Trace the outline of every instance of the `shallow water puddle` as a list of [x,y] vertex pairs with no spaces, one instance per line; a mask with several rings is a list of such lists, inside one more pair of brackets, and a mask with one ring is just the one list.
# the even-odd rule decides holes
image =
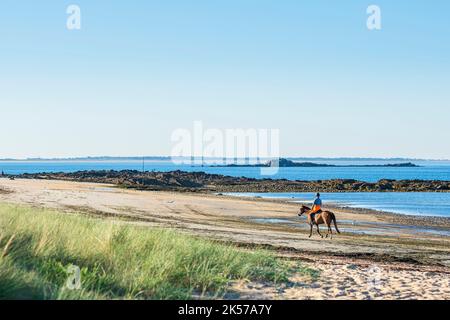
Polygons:
[[[450,231],[431,228],[427,228],[401,225],[372,222],[360,222],[349,220],[340,220],[338,226],[341,231],[355,234],[359,234],[391,236],[397,233],[416,235],[419,234],[429,234],[450,237]],[[305,220],[295,220],[284,218],[250,218],[249,220],[257,223],[266,224],[270,224],[289,225],[287,226],[303,229],[310,229]]]

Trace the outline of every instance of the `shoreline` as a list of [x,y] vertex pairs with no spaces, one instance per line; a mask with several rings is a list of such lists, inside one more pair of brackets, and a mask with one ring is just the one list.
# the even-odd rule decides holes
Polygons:
[[440,192],[445,193],[450,191],[450,181],[442,180],[398,180],[382,179],[376,182],[368,182],[351,179],[338,179],[309,181],[280,179],[261,179],[227,176],[219,174],[210,174],[199,171],[195,172],[175,171],[163,172],[151,171],[123,170],[119,171],[113,170],[90,170],[65,173],[61,172],[49,172],[28,174],[10,175],[6,174],[2,177],[13,179],[27,179],[60,180],[114,184],[125,188],[158,191],[211,192],[319,192]]
[[[365,214],[377,216],[382,216],[387,219],[391,219],[402,220],[406,223],[417,224],[417,226],[441,226],[450,228],[450,216],[446,217],[444,216],[422,215],[406,214],[360,207],[352,206],[340,205],[337,203],[330,202],[326,204],[326,210],[335,211],[345,211],[357,214]],[[251,201],[264,202],[264,201],[276,203],[288,203],[300,206],[303,202],[298,202],[294,201],[290,198],[270,198],[234,195],[229,195],[220,192],[218,193],[208,193],[210,194],[232,199],[250,200]],[[306,204],[312,201],[305,201]]]
[[[164,191],[156,191],[124,189],[112,184],[102,184],[87,182],[79,182],[58,180],[22,179],[12,180],[0,179],[0,190],[6,190],[6,192],[0,192],[0,200],[13,199],[17,203],[30,203],[34,205],[47,205],[65,208],[71,211],[77,208],[84,210],[91,214],[108,217],[123,217],[123,208],[111,207],[104,197],[105,195],[130,196],[137,197],[139,201],[152,196],[175,199],[169,201],[168,204],[176,203],[178,199],[187,199],[190,204],[185,208],[196,216],[198,211],[192,208],[205,202],[213,209],[231,216],[224,220],[236,223],[253,223],[249,219],[267,218],[297,219],[299,204],[286,199],[274,199],[231,196],[209,192],[204,193],[192,192]],[[440,217],[405,215],[363,208],[358,208],[327,204],[327,209],[335,212],[338,216],[338,220],[348,227],[354,222],[358,222],[357,226],[363,224],[369,228],[374,228],[380,223],[394,237],[400,235],[411,237],[405,230],[398,231],[394,225],[422,228],[435,228],[446,231],[450,230],[450,217]],[[251,212],[244,211],[236,213],[226,211],[236,206],[251,207]],[[92,197],[96,196],[86,203],[75,198],[77,194]],[[280,226],[269,224],[271,229],[294,229],[287,226]],[[147,219],[140,219],[138,215],[129,215],[131,220],[142,221],[147,221]],[[254,213],[254,207],[260,208],[266,208],[262,215],[258,212]],[[163,206],[163,211],[174,214],[167,204]],[[199,216],[208,217],[212,215],[205,212]],[[165,217],[158,214],[155,221]],[[23,190],[13,187],[14,185],[23,187]],[[429,237],[443,238],[436,235],[429,235]],[[121,199],[112,199],[113,204]],[[64,197],[68,198],[68,203],[64,203]],[[131,208],[134,203],[127,200]],[[31,195],[29,187],[34,189]],[[278,210],[278,206],[284,209],[282,211]],[[140,211],[149,209],[141,207]],[[174,213],[181,214],[179,209]],[[95,206],[98,201],[100,207]],[[267,208],[274,208],[267,212]],[[63,194],[58,196],[52,193]],[[261,225],[267,226],[267,222]]]
[[[366,214],[380,216],[384,216],[385,218],[397,221],[404,221],[407,223],[417,224],[417,226],[425,226],[442,227],[440,226],[450,227],[450,216],[419,215],[399,213],[395,212],[361,207],[341,205],[335,202],[327,202],[325,206],[326,210],[349,211],[347,212]],[[257,201],[268,201],[278,203],[290,203],[300,205],[304,203],[307,205],[312,201],[294,201],[290,198],[267,198],[255,196],[251,196],[229,195],[225,193],[217,193],[217,195],[234,198],[245,199],[253,199]]]
[[[440,216],[407,214],[354,206],[341,205],[337,203],[330,202],[326,204],[328,210],[346,211],[355,214],[372,215],[395,221],[400,221],[404,224],[410,224],[418,227],[421,226],[450,228],[450,217]],[[202,190],[201,192],[190,190],[156,190],[144,188],[130,188],[119,185],[101,182],[83,181],[73,180],[57,179],[56,181],[82,183],[90,184],[91,183],[108,185],[107,188],[116,188],[119,190],[130,190],[154,192],[170,192],[183,194],[202,195],[206,196],[221,197],[228,199],[237,199],[251,201],[277,203],[288,203],[297,206],[304,202],[298,202],[294,201],[290,198],[267,198],[256,196],[252,196],[230,195],[225,192],[217,192],[209,190]],[[7,186],[0,186],[0,194],[8,194],[12,192]],[[19,178],[25,180],[41,180],[52,181],[51,179],[43,178],[40,175],[40,178],[33,177]],[[0,181],[5,180],[9,180],[5,177],[0,177]],[[350,193],[358,193],[358,191],[348,191]],[[341,191],[336,193],[347,193],[347,191]],[[419,193],[419,191],[408,193]],[[246,192],[236,192],[237,194]]]
[[[117,223],[130,224],[146,228],[164,228],[239,247],[243,250],[265,249],[284,259],[296,261],[321,273],[320,279],[299,279],[295,274],[291,280],[292,285],[279,288],[270,283],[250,282],[230,284],[233,294],[225,298],[286,299],[329,298],[368,299],[377,298],[366,293],[367,276],[374,267],[389,284],[381,288],[382,298],[450,298],[446,282],[450,281],[450,237],[427,233],[415,234],[404,228],[397,228],[392,225],[392,215],[384,213],[333,207],[341,234],[334,234],[333,239],[320,238],[315,232],[311,238],[304,217],[297,217],[298,204],[277,200],[247,198],[243,199],[209,193],[166,191],[149,191],[124,189],[112,184],[34,179],[0,179],[0,189],[8,189],[8,193],[0,193],[0,202],[14,205],[53,209],[65,214],[83,215],[97,219],[108,219]],[[419,220],[405,216],[399,223],[405,226],[432,228],[437,222],[426,218]],[[275,218],[296,223],[259,223],[254,220]],[[351,232],[362,230],[374,230],[382,226],[383,234]],[[450,232],[450,219],[441,227]],[[361,279],[355,283],[348,279]],[[321,225],[321,230],[325,235],[325,228]],[[345,295],[340,294],[342,290],[346,291]]]

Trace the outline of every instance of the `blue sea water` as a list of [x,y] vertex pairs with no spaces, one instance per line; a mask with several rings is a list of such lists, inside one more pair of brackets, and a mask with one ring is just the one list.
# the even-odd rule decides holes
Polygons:
[[[421,192],[412,193],[402,192],[397,193],[375,192],[358,192],[354,193],[321,193],[321,197],[325,208],[327,203],[356,208],[364,208],[394,213],[403,214],[425,216],[431,216],[450,217],[450,193],[443,193]],[[228,193],[228,195],[268,198],[277,199],[288,199],[294,202],[305,203],[309,204],[313,202],[315,193]]]
[[[421,167],[326,167],[304,168],[279,168],[276,174],[268,176],[262,175],[260,168],[243,167],[239,168],[233,167],[223,167],[193,166],[188,164],[182,165],[177,165],[169,161],[146,161],[144,169],[148,171],[168,171],[179,170],[192,172],[193,171],[201,171],[214,174],[220,174],[238,177],[242,176],[261,179],[265,178],[297,180],[354,179],[369,182],[373,182],[383,179],[394,179],[398,180],[407,179],[441,180],[450,180],[450,162],[416,162]],[[122,170],[127,169],[138,170],[142,170],[142,161],[0,161],[0,169],[9,174],[33,173],[46,172],[71,172],[83,170]],[[341,164],[348,164],[349,162],[342,163],[341,161],[320,161],[320,163]],[[382,164],[386,162],[379,161],[375,164]]]
[[[297,168],[280,168],[274,176],[262,176],[260,168],[215,167],[184,165],[177,165],[169,161],[145,161],[144,166],[145,171],[171,171],[176,170],[191,171],[203,171],[208,173],[228,175],[238,177],[242,176],[261,179],[265,178],[299,180],[353,179],[370,182],[374,182],[383,179],[405,179],[450,180],[450,161],[426,161],[414,162],[421,167],[345,167]],[[325,193],[323,197],[325,202],[329,201],[348,206],[366,208],[405,214],[441,216],[450,216],[450,193]],[[142,170],[142,161],[0,161],[0,170],[8,174],[51,172],[73,172],[83,170]],[[269,194],[247,194],[251,196],[274,197],[287,197],[297,201],[311,200],[314,195],[301,193],[289,194]],[[368,164],[363,161],[315,161],[320,163],[337,164]],[[392,161],[372,161],[371,163],[379,164],[392,163]]]

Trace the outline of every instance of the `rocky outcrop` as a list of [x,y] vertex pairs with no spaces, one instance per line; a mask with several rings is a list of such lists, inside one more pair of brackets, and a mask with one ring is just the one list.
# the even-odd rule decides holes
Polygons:
[[204,192],[208,191],[215,192],[422,192],[450,192],[450,181],[426,180],[390,180],[384,179],[374,183],[347,179],[341,179],[310,181],[294,181],[283,179],[255,179],[243,177],[234,177],[215,174],[209,174],[202,172],[185,172],[181,171],[163,172],[142,172],[130,170],[118,171],[83,171],[71,173],[55,173],[25,174],[15,177],[22,178],[63,180],[87,182],[108,183],[128,188],[136,188],[150,190],[164,190]]
[[378,165],[374,164],[362,165],[351,164],[347,165],[340,165],[328,164],[309,162],[296,162],[283,158],[279,158],[281,159],[267,161],[266,163],[250,164],[231,164],[227,165],[217,166],[215,167],[419,167],[411,162],[403,163],[386,164]]

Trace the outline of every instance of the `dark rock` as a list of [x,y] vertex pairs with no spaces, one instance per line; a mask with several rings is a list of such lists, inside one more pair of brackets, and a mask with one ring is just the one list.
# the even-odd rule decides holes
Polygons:
[[270,179],[258,179],[242,177],[233,177],[214,174],[207,174],[203,172],[185,172],[181,171],[165,172],[143,172],[132,170],[112,171],[82,171],[70,173],[48,173],[24,174],[17,176],[11,176],[11,178],[17,177],[29,179],[45,179],[89,182],[108,183],[128,188],[135,188],[153,190],[161,190],[231,192],[346,192],[372,192],[376,191],[385,192],[411,192],[415,191],[432,192],[450,192],[450,181],[416,180],[390,180],[384,179],[374,183],[359,181],[352,179],[342,179],[311,181],[294,181],[283,179],[276,180]]

